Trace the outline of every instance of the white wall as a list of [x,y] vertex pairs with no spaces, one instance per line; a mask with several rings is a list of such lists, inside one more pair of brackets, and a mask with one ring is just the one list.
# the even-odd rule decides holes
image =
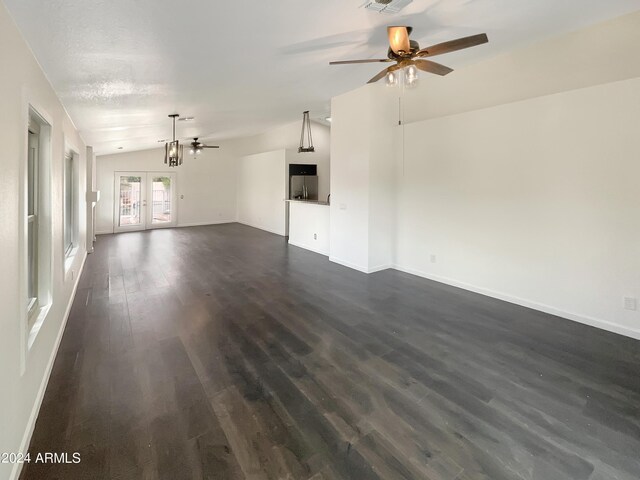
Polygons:
[[[640,312],[623,309],[623,297],[640,297],[640,195],[638,191],[640,139],[640,61],[635,46],[640,43],[640,12],[521,49],[455,72],[444,78],[423,75],[418,88],[405,91],[402,97],[405,126],[370,128],[366,123],[354,129],[354,109],[398,119],[398,113],[385,111],[388,91],[383,85],[366,86],[334,99],[332,106],[332,166],[331,257],[360,254],[359,264],[350,265],[360,269],[377,241],[384,245],[387,239],[376,235],[374,211],[386,210],[385,203],[373,204],[382,197],[397,205],[391,220],[384,214],[379,221],[395,225],[396,237],[392,245],[394,263],[397,268],[634,337],[640,338]],[[371,173],[355,188],[346,188],[355,166],[362,171],[395,172],[396,184],[375,181],[385,178]],[[354,146],[389,138],[388,128],[395,146],[395,161],[376,153],[384,144],[367,152]],[[346,212],[338,207],[343,202],[348,205]],[[368,220],[369,232],[362,230]],[[352,210],[351,205],[366,205]]]
[[328,256],[329,254],[329,239],[330,217],[329,206],[319,204],[299,202],[289,202],[290,214],[289,243],[296,246],[303,248]]
[[237,170],[237,218],[238,222],[284,236],[286,228],[285,216],[286,208],[285,198],[287,177],[286,168],[286,150],[277,150],[272,152],[268,152],[241,157],[238,161]]
[[369,177],[370,186],[369,197],[369,246],[368,253],[369,271],[377,271],[391,267],[394,262],[395,239],[396,183],[395,153],[397,147],[396,128],[398,120],[398,106],[397,97],[383,84],[373,85],[369,90],[373,99],[369,122],[369,128],[371,132],[375,132],[371,139],[371,147]]
[[332,189],[330,211],[330,260],[366,272],[369,265],[369,165],[371,132],[368,128],[368,114],[371,103],[370,89],[364,87],[332,99],[331,184]]
[[332,186],[330,228],[331,243],[330,260],[366,272],[376,271],[392,266],[394,249],[395,183],[395,132],[394,127],[397,123],[398,101],[392,90],[380,85],[367,85],[359,89],[332,99],[331,185]]
[[[72,298],[85,257],[86,218],[85,201],[86,170],[85,159],[86,147],[2,3],[0,1],[0,59],[3,65],[11,66],[0,75],[0,103],[2,110],[0,121],[0,143],[3,147],[2,170],[0,177],[0,226],[0,250],[2,254],[2,274],[0,278],[0,382],[2,388],[0,398],[0,452],[18,452],[26,450]],[[32,346],[28,347],[26,304],[25,192],[24,187],[29,103],[51,122],[51,172],[51,301],[49,310],[36,335],[32,332]],[[79,153],[77,207],[79,248],[69,269],[65,274],[63,246],[63,161],[65,143]],[[0,462],[0,478],[17,478],[20,466]]]
[[232,154],[224,148],[218,149],[206,149],[195,158],[186,151],[183,165],[173,168],[164,165],[164,149],[157,149],[122,153],[112,155],[98,156],[96,161],[97,187],[101,193],[101,199],[96,208],[97,221],[96,230],[98,234],[113,233],[114,225],[114,171],[125,171],[172,172],[177,175],[178,208],[177,212],[178,226],[200,225],[230,222],[236,221],[236,203],[235,160]]
[[294,122],[258,135],[229,140],[222,143],[238,158],[248,155],[273,151],[282,149],[286,150],[287,163],[318,164],[318,176],[319,200],[325,200],[330,193],[330,127],[314,122],[311,123],[315,152],[311,153],[297,153],[299,144],[302,121],[302,113],[299,122]]
[[640,336],[640,315],[623,309],[623,296],[640,297],[640,202],[638,153],[640,149],[640,79],[632,79],[406,125],[405,134],[404,174],[399,185],[397,263],[399,268],[627,334]]

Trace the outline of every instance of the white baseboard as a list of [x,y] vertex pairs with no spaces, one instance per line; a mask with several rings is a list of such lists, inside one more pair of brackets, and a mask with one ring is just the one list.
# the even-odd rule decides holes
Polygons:
[[235,220],[223,220],[221,221],[217,221],[213,222],[211,221],[205,222],[183,223],[179,223],[177,226],[178,228],[189,227],[201,226],[216,225],[234,223],[236,223]]
[[635,329],[629,328],[601,319],[562,310],[552,306],[525,299],[501,292],[495,291],[449,278],[431,274],[410,267],[406,267],[399,265],[395,265],[391,268],[407,273],[425,278],[441,283],[453,286],[501,300],[536,310],[553,315],[608,331],[640,340],[640,329]]
[[285,236],[284,233],[276,231],[266,227],[255,224],[253,224],[243,221],[238,220],[236,223],[239,223],[244,225],[262,230],[281,236]]
[[[237,222],[234,220],[224,220],[220,221],[208,221],[202,222],[184,223],[180,223],[177,225],[169,227],[163,227],[166,228],[176,228],[191,227],[200,226],[215,225],[233,223]],[[103,235],[116,233],[112,230],[104,230],[96,231],[94,235]]]
[[367,273],[373,273],[385,270],[394,268],[394,265],[390,264],[383,264],[381,265],[369,268]]
[[288,243],[291,245],[304,249],[308,250],[313,252],[324,256],[328,256],[329,254],[328,253],[315,248],[309,245],[292,241],[289,239]]
[[330,261],[341,265],[361,272],[364,273],[369,273],[367,268],[362,266],[358,265],[352,263],[333,256],[329,256]]
[[335,263],[354,269],[363,273],[369,274],[388,269],[395,267],[391,264],[385,264],[369,268],[370,267],[365,267],[357,265],[352,263],[338,258],[330,256],[329,260]]
[[[19,452],[26,454],[34,431],[35,425],[48,383],[57,354],[72,306],[76,296],[77,290],[87,257],[87,253],[85,252],[83,258],[78,274],[76,277],[71,296],[68,302],[65,313],[54,344],[54,347],[51,353],[36,398],[20,446]],[[23,465],[22,463],[15,463],[10,475],[10,480],[16,480],[19,478]]]

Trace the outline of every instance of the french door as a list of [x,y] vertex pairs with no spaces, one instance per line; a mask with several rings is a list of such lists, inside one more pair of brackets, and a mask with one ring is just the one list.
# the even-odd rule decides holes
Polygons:
[[136,231],[155,228],[172,227],[177,225],[177,203],[176,174],[165,172],[115,172],[114,191],[115,195],[114,232]]

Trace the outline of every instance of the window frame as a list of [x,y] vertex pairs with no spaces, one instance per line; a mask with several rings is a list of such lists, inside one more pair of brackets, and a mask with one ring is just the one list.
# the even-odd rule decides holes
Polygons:
[[[39,205],[40,197],[39,193],[40,180],[39,176],[40,172],[40,123],[31,121],[32,115],[30,111],[28,124],[27,161],[27,183],[26,187],[27,199],[26,205],[27,233],[26,255],[27,259],[27,322],[32,325],[39,306],[38,256],[39,244],[38,240],[39,220]],[[31,154],[34,148],[36,152],[32,158]],[[30,229],[33,234],[33,238],[29,235]],[[36,296],[29,296],[31,291]],[[31,168],[31,175],[28,173]],[[31,201],[31,210],[29,207]]]
[[[41,104],[32,101],[34,97],[29,89],[24,87],[22,91],[22,125],[23,139],[20,166],[20,195],[18,204],[19,224],[19,245],[18,254],[20,266],[19,277],[19,289],[20,306],[19,310],[21,347],[20,352],[20,374],[24,376],[32,348],[51,310],[53,298],[54,271],[53,266],[54,259],[53,224],[52,217],[54,204],[52,174],[54,170],[53,161],[53,139],[54,125],[53,118]],[[32,168],[30,173],[30,146],[37,145],[37,159],[32,156]],[[29,134],[38,132],[37,140]],[[34,234],[29,236],[30,225]],[[30,267],[33,275],[30,281]],[[28,263],[33,260],[31,268]]]
[[[66,151],[64,156],[63,179],[63,246],[65,259],[73,256],[76,245],[76,206],[77,200],[75,176],[75,167],[77,155],[74,151]],[[72,204],[67,209],[67,200]],[[67,234],[70,241],[67,244]],[[72,192],[67,192],[69,188]]]

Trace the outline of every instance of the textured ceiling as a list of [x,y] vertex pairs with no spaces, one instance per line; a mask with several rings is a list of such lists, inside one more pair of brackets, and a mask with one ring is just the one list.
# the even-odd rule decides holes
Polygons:
[[382,57],[386,52],[386,24],[405,24],[414,26],[413,38],[423,46],[458,37],[487,31],[491,43],[436,59],[455,68],[560,33],[572,30],[640,9],[640,0],[416,0],[398,15],[380,14],[361,8],[365,0],[280,0],[275,2],[244,0],[223,2],[216,0],[0,0],[4,1],[86,142],[100,154],[154,147],[172,133],[168,113],[195,117],[195,121],[178,123],[178,137],[196,136],[213,141],[257,132],[301,118],[301,112],[309,108],[313,119],[328,116],[331,97],[362,85],[380,69],[380,65],[328,66],[330,60]]

